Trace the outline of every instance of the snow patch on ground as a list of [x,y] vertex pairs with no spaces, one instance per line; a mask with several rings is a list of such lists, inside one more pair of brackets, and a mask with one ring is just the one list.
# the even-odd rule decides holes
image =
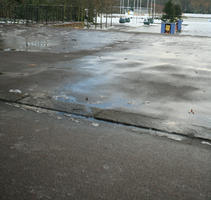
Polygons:
[[211,143],[210,142],[202,141],[201,143],[205,145],[207,145],[211,146]]
[[184,13],[183,16],[187,17],[200,18],[211,18],[211,14],[200,14],[188,13]]

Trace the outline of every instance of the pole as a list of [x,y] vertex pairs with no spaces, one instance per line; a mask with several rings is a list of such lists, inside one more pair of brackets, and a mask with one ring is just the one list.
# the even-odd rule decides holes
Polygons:
[[152,18],[152,0],[150,0],[150,14]]
[[155,8],[156,4],[155,6],[155,0],[154,1],[154,18],[155,16]]
[[121,14],[121,1],[123,0],[120,0],[120,16]]
[[139,7],[140,5],[140,14],[141,16],[142,4],[142,0],[140,0],[139,4],[140,3]]
[[113,6],[111,4],[111,19],[110,26],[112,26],[112,19],[113,15],[112,17],[113,9],[112,11]]
[[103,18],[102,7],[101,9],[101,20],[100,18],[101,30],[102,28],[102,16]]
[[149,16],[149,0],[147,0],[147,13]]
[[95,11],[96,12],[95,15],[95,30],[97,27],[97,19],[98,13],[96,8]]
[[107,27],[107,8],[106,10],[106,29]]
[[125,4],[124,0],[123,0],[123,14],[125,14],[125,5],[124,4]]
[[137,24],[138,13],[139,15],[138,10],[138,0],[136,0],[136,7],[137,13],[136,18],[136,22]]

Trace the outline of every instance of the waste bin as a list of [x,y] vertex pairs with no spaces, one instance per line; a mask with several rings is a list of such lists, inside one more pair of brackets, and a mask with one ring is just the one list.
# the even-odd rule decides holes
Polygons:
[[119,21],[119,23],[126,23],[126,22],[125,18],[120,18]]
[[174,23],[168,23],[162,22],[161,25],[161,33],[171,34],[175,34],[175,32],[176,24]]
[[182,19],[178,20],[176,26],[177,24],[177,31],[181,32],[182,28],[182,20],[180,20]]

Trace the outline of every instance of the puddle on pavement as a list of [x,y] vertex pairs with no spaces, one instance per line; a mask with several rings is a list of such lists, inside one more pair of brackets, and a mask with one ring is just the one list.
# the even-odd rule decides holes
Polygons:
[[76,98],[72,96],[68,96],[68,95],[63,94],[61,95],[53,96],[53,100],[54,99],[58,101],[65,102],[65,103],[76,102]]
[[[155,81],[163,83],[167,80],[173,84],[178,83],[173,87],[178,88],[178,84],[186,84],[177,79],[173,80],[169,75],[173,72],[167,68],[169,70],[164,70],[166,63],[176,63],[176,67],[183,75],[185,70],[190,71],[186,74],[194,81],[188,83],[197,84],[194,78],[191,74],[190,67],[194,70],[198,70],[205,69],[205,71],[210,70],[209,63],[210,39],[204,39],[202,44],[201,38],[183,37],[162,37],[159,35],[145,35],[141,37],[137,37],[131,38],[131,35],[122,33],[73,30],[42,28],[44,29],[32,29],[36,31],[26,30],[13,33],[12,30],[8,32],[0,32],[0,49],[7,51],[33,51],[68,52],[101,48],[113,43],[120,44],[121,47],[124,46],[124,50],[112,52],[104,53],[101,55],[85,57],[81,59],[71,61],[68,65],[78,72],[86,74],[85,78],[81,78],[78,82],[70,81],[66,84],[61,86],[60,90],[54,98],[55,100],[63,102],[80,103],[86,105],[87,107],[91,106],[104,109],[115,108],[125,109],[136,112],[142,112],[163,114],[162,112],[168,107],[161,102],[158,94],[156,97],[157,104],[147,97],[150,90],[145,93],[130,95],[134,88],[139,86],[142,82],[138,80],[147,78],[146,82],[152,79]],[[179,110],[181,110],[181,115],[188,114],[186,109],[177,108],[179,103],[177,101],[173,110],[177,115]],[[159,69],[159,63],[165,65]],[[145,104],[146,101],[151,101],[151,104]],[[204,121],[203,119],[197,119],[197,122]],[[177,53],[180,57],[179,59],[175,56]],[[123,84],[127,84],[126,91]],[[168,112],[166,116],[169,116],[169,110],[165,110]],[[148,78],[146,71],[148,67]],[[130,39],[130,44],[126,41]],[[178,74],[177,69],[174,73]],[[209,124],[210,120],[205,122]],[[155,83],[152,88],[156,87]]]
[[[77,98],[77,97],[70,95],[67,94],[63,95],[59,95],[53,96],[53,100],[54,98],[57,102],[58,101],[66,103],[76,103],[84,105],[88,107],[94,107],[104,109],[121,108],[125,108],[132,109],[136,107],[137,107],[138,104],[133,100],[128,101],[128,99],[123,97],[119,96],[119,94],[110,96],[100,96],[90,97],[84,96],[84,94],[81,96]],[[77,94],[76,96],[78,96]],[[82,97],[83,96],[83,99]],[[142,104],[143,106],[143,103]]]
[[96,50],[107,46],[114,43],[118,40],[125,40],[125,37],[130,37],[122,34],[111,32],[106,32],[83,30],[67,29],[63,28],[41,27],[28,27],[24,26],[17,29],[15,26],[12,28],[5,27],[1,29],[0,34],[0,49],[4,51],[43,51],[59,53],[65,53],[78,51],[85,50]]

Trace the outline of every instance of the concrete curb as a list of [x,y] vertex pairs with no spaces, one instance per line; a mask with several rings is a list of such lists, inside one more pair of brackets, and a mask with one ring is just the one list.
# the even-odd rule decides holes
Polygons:
[[10,93],[8,94],[0,94],[0,100],[2,101],[22,104],[41,108],[51,110],[73,114],[78,115],[89,118],[93,118],[99,120],[121,124],[129,126],[132,126],[146,129],[151,130],[164,132],[170,134],[175,134],[188,137],[193,138],[203,139],[211,141],[211,131],[209,128],[197,126],[197,127],[191,124],[187,124],[180,122],[167,120],[153,117],[154,116],[147,116],[140,113],[135,113],[118,110],[110,109],[103,109],[95,107],[92,107],[86,104],[75,103],[69,102],[64,102],[56,100],[49,96],[40,97],[38,96],[31,96],[23,94],[16,94]]
[[58,101],[51,98],[52,97],[46,98],[41,98],[27,97],[17,101],[19,103],[43,108],[57,111],[62,112],[78,115],[86,117],[91,117],[100,120],[121,124],[158,131],[165,132],[171,134],[176,134],[184,136],[191,138],[196,138],[203,139],[211,141],[211,130],[205,127],[196,127],[190,124],[185,124],[185,123],[167,120],[156,118],[153,117],[135,113],[127,112],[119,110],[107,109],[102,109],[83,104],[77,103],[70,103]]

